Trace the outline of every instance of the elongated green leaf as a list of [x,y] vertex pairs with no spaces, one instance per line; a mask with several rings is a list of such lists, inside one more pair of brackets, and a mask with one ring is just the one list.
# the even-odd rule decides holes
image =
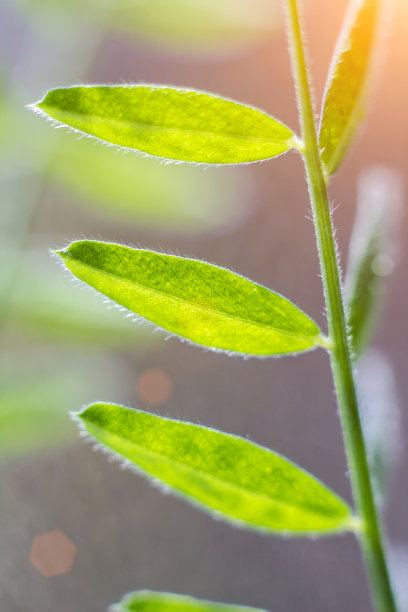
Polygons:
[[194,598],[189,596],[145,590],[128,593],[121,602],[111,607],[111,612],[264,612],[257,608],[224,604]]
[[201,92],[154,86],[129,85],[125,86],[83,86],[52,90],[32,108],[61,123],[107,142],[162,158],[208,164],[232,164],[262,160],[282,154],[297,145],[294,136],[290,129],[259,110],[225,99]]
[[381,0],[354,0],[340,37],[329,74],[322,110],[319,140],[322,160],[328,175],[332,174],[341,163],[358,124],[364,112],[364,105],[367,92],[367,82],[371,66],[379,19]]
[[150,477],[156,478],[189,499],[231,521],[240,522],[249,527],[272,531],[285,531],[301,534],[339,531],[351,528],[352,519],[349,508],[339,498],[316,479],[276,453],[241,438],[204,427],[159,417],[139,410],[134,410],[118,405],[99,403],[90,406],[77,415],[86,431],[109,449],[129,460]]
[[188,259],[96,241],[79,241],[71,244],[66,250],[58,252],[68,269],[81,279],[121,305],[167,330],[204,346],[243,354],[266,355],[289,353],[308,350],[325,343],[316,324],[294,305],[283,297],[267,289],[229,271],[200,261]]
[[359,182],[358,205],[350,246],[346,279],[346,289],[349,315],[348,319],[355,356],[360,357],[371,337],[386,276],[390,274],[393,268],[392,248],[395,242],[395,230],[400,218],[402,195],[402,182],[399,175],[383,167],[373,167],[363,175]]

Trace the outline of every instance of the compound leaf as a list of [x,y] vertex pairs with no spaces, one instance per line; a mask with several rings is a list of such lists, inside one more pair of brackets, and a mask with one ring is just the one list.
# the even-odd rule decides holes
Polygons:
[[349,508],[331,491],[313,477],[283,457],[265,448],[241,438],[201,426],[177,421],[117,405],[98,403],[85,408],[78,416],[81,426],[99,442],[135,465],[145,474],[160,481],[191,501],[209,511],[214,511],[224,519],[242,524],[252,528],[270,531],[286,531],[294,534],[342,531],[352,528],[352,519]]
[[321,153],[321,158],[328,175],[332,174],[342,162],[355,130],[364,112],[364,107],[367,90],[367,83],[371,65],[379,18],[381,0],[356,0],[353,4],[339,39],[327,82],[322,109],[319,142]]
[[174,160],[211,164],[232,164],[262,160],[282,154],[297,145],[292,130],[261,111],[229,100],[205,93],[160,86],[128,85],[124,86],[84,86],[56,89],[48,92],[43,101],[37,103],[32,108],[60,123],[107,142],[154,156]]
[[145,250],[133,249],[119,245],[94,241],[79,241],[73,243],[65,250],[58,252],[68,269],[76,276],[119,304],[165,329],[204,346],[249,355],[269,355],[290,353],[308,350],[324,343],[318,327],[309,317],[282,296],[229,271],[204,262],[167,255]]

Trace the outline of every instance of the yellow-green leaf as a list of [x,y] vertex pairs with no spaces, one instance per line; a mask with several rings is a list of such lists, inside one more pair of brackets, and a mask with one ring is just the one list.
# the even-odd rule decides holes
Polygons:
[[111,607],[111,612],[265,612],[257,608],[224,604],[194,598],[189,596],[145,590],[128,593],[119,603]]
[[353,522],[350,510],[344,502],[315,478],[278,454],[245,439],[193,424],[181,422],[113,404],[98,403],[90,406],[77,415],[82,427],[100,443],[129,461],[141,470],[144,474],[160,481],[191,501],[227,520],[240,523],[248,527],[270,531],[285,531],[297,534],[335,532],[351,529]]
[[296,146],[296,140],[290,129],[260,110],[209,94],[195,91],[155,86],[134,85],[118,86],[83,86],[52,90],[32,108],[60,123],[107,142],[154,156],[174,160],[211,164],[233,164],[267,159],[281,154]]
[[228,270],[196,260],[188,259],[96,241],[79,241],[73,243],[65,250],[58,252],[68,269],[76,276],[119,304],[165,329],[204,346],[249,355],[271,355],[305,351],[324,344],[319,328],[310,318],[285,298]]
[[381,0],[357,0],[352,3],[351,9],[340,36],[329,73],[322,109],[319,142],[321,153],[321,158],[328,175],[332,174],[341,163],[345,155],[356,128],[364,112],[364,107],[367,91],[367,84],[373,57],[373,53],[379,20]]

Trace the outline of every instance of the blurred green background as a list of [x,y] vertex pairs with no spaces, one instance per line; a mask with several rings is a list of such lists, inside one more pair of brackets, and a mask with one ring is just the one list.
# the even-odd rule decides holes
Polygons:
[[[5,612],[103,611],[130,589],[148,588],[178,592],[221,601],[264,607],[272,612],[368,610],[370,603],[359,552],[353,537],[287,541],[236,530],[201,513],[170,496],[164,496],[139,477],[124,471],[81,441],[67,413],[92,400],[112,400],[215,427],[251,438],[295,460],[350,500],[350,489],[327,360],[322,351],[283,360],[242,360],[197,349],[136,322],[69,277],[49,253],[77,238],[94,238],[199,258],[230,268],[287,296],[323,325],[322,294],[302,166],[295,153],[268,163],[230,168],[207,168],[171,164],[119,152],[63,130],[54,130],[24,108],[49,89],[70,84],[140,82],[166,84],[214,92],[264,109],[294,127],[297,116],[279,1],[270,0],[5,0],[0,4],[0,253],[3,261],[0,271],[0,609]],[[388,447],[401,449],[392,463],[385,511],[396,580],[403,584],[408,574],[407,459],[403,441],[408,437],[407,399],[407,218],[405,214],[395,235],[394,267],[380,311],[375,353],[363,370],[362,393],[385,372],[385,421],[398,418],[398,426],[390,429]],[[408,99],[406,37],[407,5],[398,2],[393,27],[366,125],[331,190],[344,266],[355,210],[359,175],[370,164],[382,164],[407,177]],[[319,104],[331,53],[345,9],[346,1],[305,0],[305,14],[317,99]],[[59,529],[75,544],[77,552],[71,572],[47,579],[28,560],[35,535]]]

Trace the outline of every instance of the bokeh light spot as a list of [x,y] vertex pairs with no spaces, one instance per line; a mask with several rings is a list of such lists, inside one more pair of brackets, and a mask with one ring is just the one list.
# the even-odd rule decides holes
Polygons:
[[136,387],[139,398],[144,402],[150,405],[156,406],[165,403],[171,396],[173,386],[172,381],[168,374],[159,368],[146,369],[140,376],[139,376]]
[[45,577],[50,577],[65,574],[71,571],[76,553],[76,547],[71,540],[60,531],[57,530],[43,533],[36,536],[33,541],[31,548],[29,560],[32,565]]

